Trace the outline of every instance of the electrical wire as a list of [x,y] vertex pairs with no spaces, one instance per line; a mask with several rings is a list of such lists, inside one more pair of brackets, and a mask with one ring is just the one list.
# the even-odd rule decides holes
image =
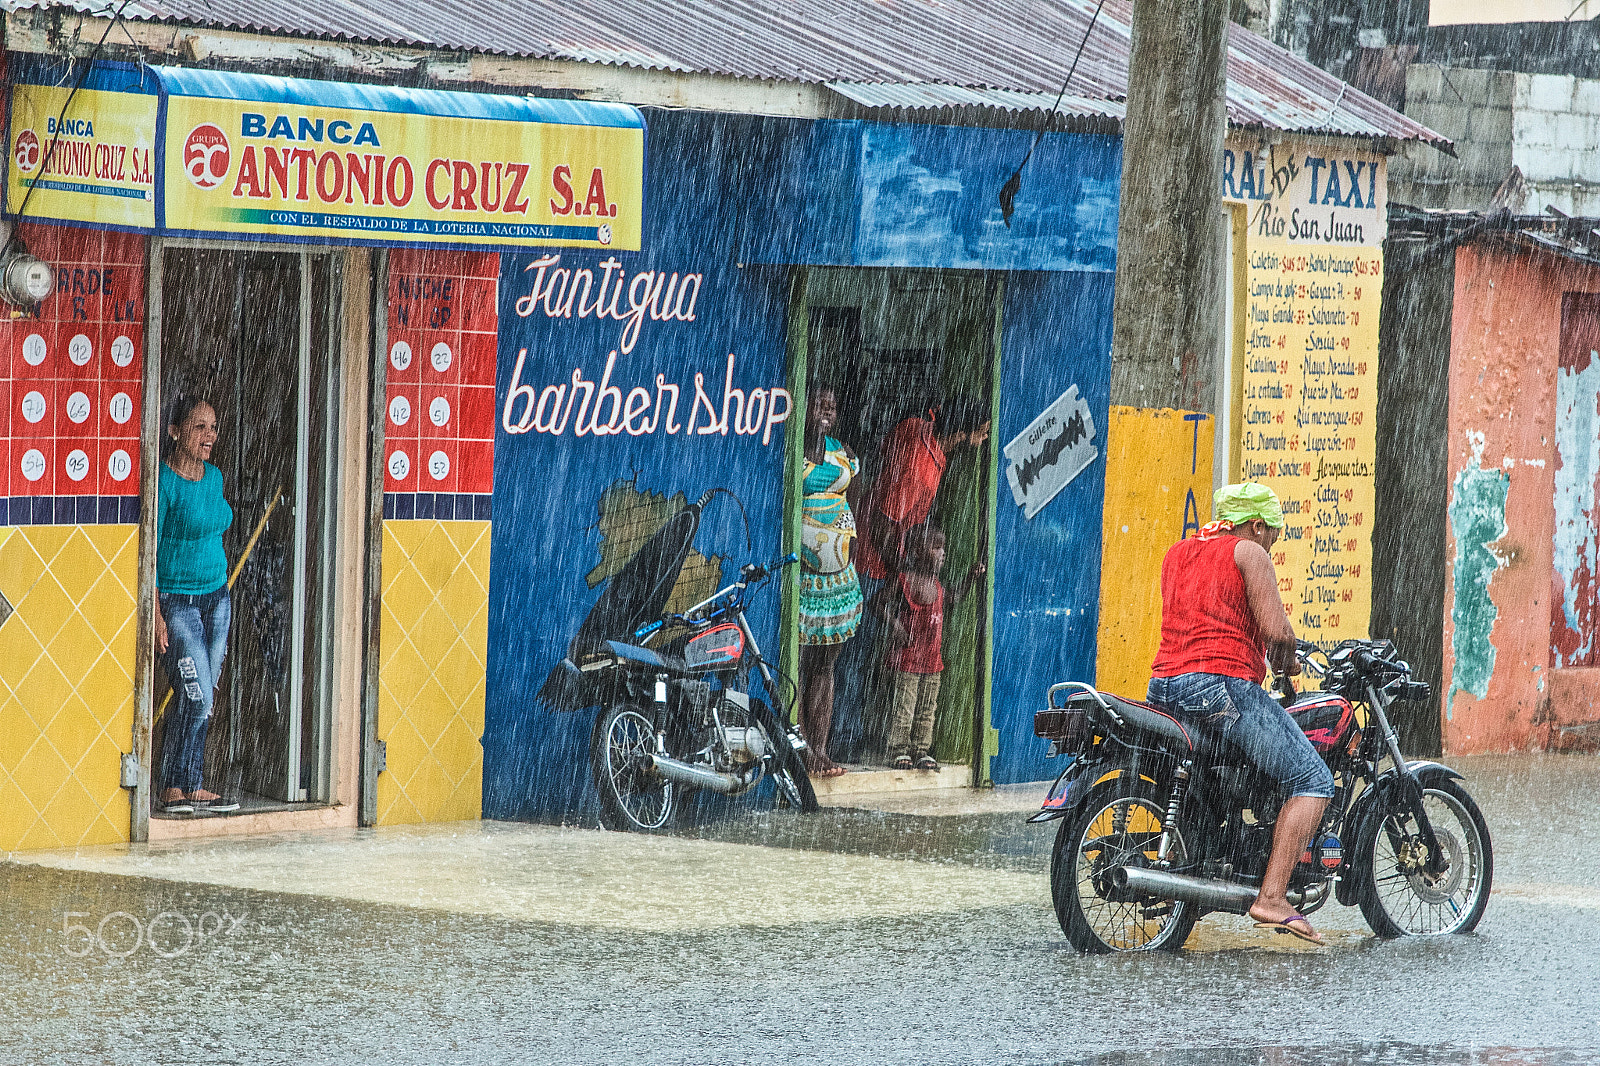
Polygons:
[[[64,117],[76,96],[86,82],[112,30],[122,22],[123,13],[132,0],[124,0],[108,24],[104,33],[89,55],[82,71],[59,112],[55,124],[55,130],[48,147],[41,159],[39,171],[41,177],[45,173],[57,147],[63,128]],[[34,191],[38,188],[38,178],[29,186],[17,211],[11,219],[12,225],[4,245],[0,247],[0,261],[4,259],[19,241],[21,224]]]
[[1098,0],[1089,24],[1081,40],[1057,97],[1022,161],[1000,191],[999,198],[1004,223],[1009,230],[1014,208],[1014,200],[1021,187],[1022,171],[1053,122],[1088,39],[1097,22],[1104,0]]

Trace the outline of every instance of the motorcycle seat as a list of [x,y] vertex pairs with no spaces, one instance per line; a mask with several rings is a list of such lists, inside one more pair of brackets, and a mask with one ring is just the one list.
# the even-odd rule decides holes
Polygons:
[[1127,728],[1136,733],[1156,738],[1181,752],[1192,752],[1195,748],[1198,730],[1147,703],[1132,701],[1102,691],[1101,696],[1122,718]]
[[619,660],[649,667],[668,674],[683,675],[689,673],[687,666],[681,659],[665,656],[647,648],[608,640],[607,645],[613,655]]

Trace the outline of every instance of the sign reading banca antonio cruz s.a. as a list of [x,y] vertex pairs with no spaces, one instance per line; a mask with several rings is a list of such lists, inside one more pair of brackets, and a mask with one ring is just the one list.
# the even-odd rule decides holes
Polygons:
[[[28,214],[38,217],[155,230],[174,235],[241,235],[273,240],[485,246],[560,246],[638,250],[643,232],[644,123],[638,110],[622,105],[372,86],[169,68],[126,69],[102,63],[92,92],[80,92],[58,120],[67,92],[48,85],[19,84],[14,88],[8,197],[13,212],[36,183]],[[127,168],[113,173],[100,168],[107,158]]]

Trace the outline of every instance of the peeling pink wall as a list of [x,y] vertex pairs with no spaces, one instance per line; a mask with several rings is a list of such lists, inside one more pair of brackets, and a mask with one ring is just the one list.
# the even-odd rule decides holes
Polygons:
[[1548,255],[1533,255],[1481,245],[1457,249],[1449,414],[1450,487],[1444,632],[1444,749],[1453,754],[1514,751],[1553,746],[1558,725],[1599,717],[1600,670],[1566,668],[1552,686],[1552,597],[1559,580],[1554,568],[1557,379],[1564,293],[1600,291],[1600,270]]

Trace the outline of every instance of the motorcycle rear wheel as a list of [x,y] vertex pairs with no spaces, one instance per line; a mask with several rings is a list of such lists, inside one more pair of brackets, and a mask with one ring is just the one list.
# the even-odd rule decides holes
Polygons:
[[656,751],[656,728],[648,713],[641,708],[626,704],[616,704],[607,708],[597,716],[590,743],[590,763],[599,795],[601,824],[609,830],[657,833],[670,829],[677,795],[676,785],[643,766],[643,756]]
[[[1198,918],[1194,905],[1174,900],[1114,900],[1105,895],[1111,890],[1104,875],[1117,866],[1132,862],[1154,865],[1165,807],[1150,787],[1125,781],[1126,774],[1091,794],[1077,816],[1063,819],[1051,858],[1052,899],[1059,923],[1070,942],[1080,951],[1093,954],[1159,950],[1180,951]],[[1180,864],[1186,855],[1181,825],[1170,858]]]
[[1492,847],[1486,822],[1475,802],[1459,782],[1439,779],[1423,789],[1423,806],[1450,866],[1441,874],[1431,877],[1421,867],[1420,845],[1415,839],[1413,818],[1407,813],[1390,810],[1359,845],[1365,861],[1357,899],[1364,918],[1379,938],[1471,932],[1477,926],[1487,906],[1492,880]]

